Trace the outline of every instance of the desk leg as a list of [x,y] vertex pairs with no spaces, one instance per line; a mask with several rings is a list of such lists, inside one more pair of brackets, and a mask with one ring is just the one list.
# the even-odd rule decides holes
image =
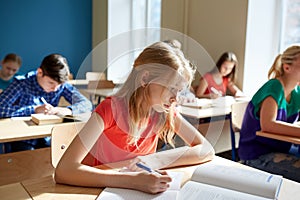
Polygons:
[[231,150],[232,156],[232,160],[235,161],[236,161],[236,152],[235,145],[236,147],[235,142],[235,133],[233,129],[232,121],[232,117],[230,113],[230,119],[229,117],[230,121],[230,128],[231,140],[232,152]]

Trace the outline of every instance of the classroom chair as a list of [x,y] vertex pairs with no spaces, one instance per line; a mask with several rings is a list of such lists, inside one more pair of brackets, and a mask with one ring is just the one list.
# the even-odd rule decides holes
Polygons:
[[236,161],[236,150],[239,139],[239,133],[242,125],[244,114],[246,110],[246,108],[249,102],[247,101],[240,101],[242,102],[237,102],[231,105],[231,137],[232,155],[232,160],[235,161]]
[[88,83],[88,87],[86,87],[90,90],[94,90],[94,94],[90,94],[90,100],[92,103],[93,107],[97,106],[105,96],[103,96],[96,94],[96,90],[99,89],[111,89],[115,88],[116,85],[111,81],[109,80],[90,80]]
[[82,122],[80,123],[69,123],[56,126],[53,127],[51,133],[51,162],[53,167],[56,168],[57,165],[62,156],[72,141],[79,132],[83,127],[85,123],[86,122]]

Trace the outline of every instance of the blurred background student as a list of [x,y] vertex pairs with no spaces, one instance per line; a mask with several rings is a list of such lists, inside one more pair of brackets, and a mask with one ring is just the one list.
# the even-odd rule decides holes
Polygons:
[[228,90],[232,96],[244,96],[242,91],[234,84],[238,62],[237,58],[235,54],[231,52],[224,52],[218,60],[215,67],[211,71],[206,73],[200,80],[199,85],[195,91],[196,97],[203,98],[216,98],[220,96],[225,96]]
[[[0,93],[5,89],[7,88],[9,84],[13,81],[13,78],[18,71],[21,66],[22,62],[21,57],[13,53],[10,53],[5,56],[1,62],[0,77]],[[0,142],[0,154],[4,152],[4,144],[1,144]]]
[[255,132],[260,130],[279,135],[299,136],[300,132],[300,126],[292,123],[296,123],[299,117],[300,105],[300,88],[299,84],[300,80],[300,46],[291,46],[284,51],[283,54],[279,54],[276,58],[268,74],[270,79],[257,91],[248,105],[245,114],[240,134],[239,147],[238,151],[240,158],[244,164],[269,172],[282,175],[287,178],[300,182],[300,158],[292,154],[299,155],[299,147],[290,144],[291,143],[259,136]]
[[12,53],[10,53],[5,56],[1,62],[0,77],[0,93],[5,89],[7,88],[9,84],[13,81],[13,78],[20,68],[22,63],[21,57],[16,54]]

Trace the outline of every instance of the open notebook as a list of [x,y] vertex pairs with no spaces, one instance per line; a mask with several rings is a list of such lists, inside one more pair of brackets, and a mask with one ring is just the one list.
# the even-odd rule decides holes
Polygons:
[[184,186],[180,189],[170,189],[163,193],[155,195],[147,194],[139,191],[115,188],[107,188],[98,196],[97,200],[108,200],[112,199],[117,200],[146,200],[150,199],[163,200],[171,199],[184,200],[238,200],[242,199],[251,200],[266,200],[277,199],[282,181],[282,177],[280,176],[257,170],[252,170],[243,168],[239,168],[215,164],[210,162],[198,166],[194,172],[191,180],[184,184]]

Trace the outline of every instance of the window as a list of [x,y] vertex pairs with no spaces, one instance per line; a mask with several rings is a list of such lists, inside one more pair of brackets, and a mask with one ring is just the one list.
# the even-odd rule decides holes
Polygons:
[[276,56],[290,45],[293,43],[300,43],[300,0],[250,0],[248,4],[247,31],[245,53],[243,89],[246,95],[251,96],[268,80],[267,74],[269,69],[273,63]]
[[160,40],[160,30],[159,32],[161,17],[161,0],[115,0],[113,1],[108,1],[108,62],[107,79],[116,83],[120,83],[124,82],[131,69],[134,60],[143,48],[147,45],[156,41]]
[[282,51],[286,49],[289,46],[294,43],[300,43],[300,0],[283,0],[282,13],[282,20],[281,39],[280,50]]

